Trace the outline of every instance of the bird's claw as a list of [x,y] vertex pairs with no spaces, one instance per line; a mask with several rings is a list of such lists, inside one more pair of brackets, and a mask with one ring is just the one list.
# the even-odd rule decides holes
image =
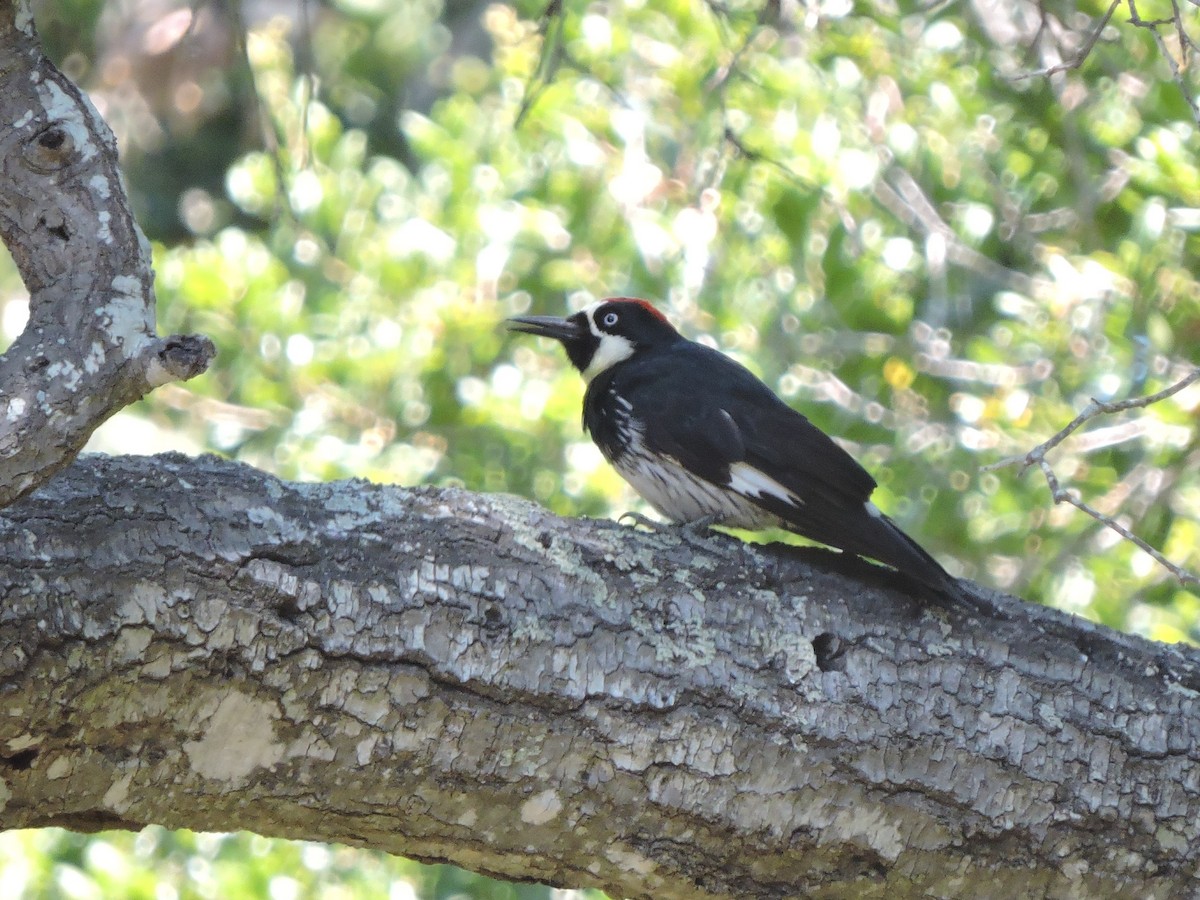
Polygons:
[[618,523],[623,523],[627,520],[631,521],[634,527],[640,526],[652,532],[657,533],[661,532],[667,526],[663,523],[651,519],[640,513],[632,511],[627,511],[618,517]]
[[639,513],[630,511],[625,513],[618,518],[618,522],[631,521],[635,527],[640,526],[656,534],[671,533],[675,534],[698,549],[705,549],[705,533],[710,526],[719,523],[719,516],[705,516],[692,521],[680,523],[665,523],[653,520]]

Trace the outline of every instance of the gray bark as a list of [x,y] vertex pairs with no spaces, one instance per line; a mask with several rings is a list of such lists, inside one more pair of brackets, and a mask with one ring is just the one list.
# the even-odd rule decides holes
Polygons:
[[927,605],[907,595],[831,554],[748,546],[728,537],[639,532],[606,521],[564,520],[517,498],[361,483],[291,484],[216,458],[83,459],[0,518],[0,827],[136,828],[147,823],[347,842],[519,879],[603,887],[616,897],[1181,897],[1195,894],[1200,812],[1200,656],[1192,649],[1156,644],[1009,598],[995,598],[996,613]]
[[63,471],[99,421],[158,384],[202,372],[213,350],[203,337],[157,338],[148,252],[123,195],[111,134],[82,94],[40,55],[27,1],[0,3],[0,230],[30,290],[30,326],[0,360],[0,506],[20,498],[0,514],[0,828],[64,825],[82,830],[150,824],[344,841],[524,880],[604,887],[615,895],[642,897],[1171,897],[1195,894],[1200,813],[1200,657],[1192,650],[1156,645],[1004,597],[971,609],[930,607],[888,586],[888,577],[827,554],[745,546],[729,538],[639,533],[605,522],[562,520],[516,498],[349,483],[295,486],[217,459],[86,459]]
[[149,248],[130,211],[117,164],[117,149],[111,132],[83,93],[42,55],[27,2],[4,2],[0,2],[0,221],[0,233],[30,293],[30,314],[25,330],[0,358],[0,507],[20,497],[70,463],[96,427],[116,411],[166,382],[194,377],[205,370],[215,350],[209,340],[198,336],[158,337],[155,332],[155,301]]

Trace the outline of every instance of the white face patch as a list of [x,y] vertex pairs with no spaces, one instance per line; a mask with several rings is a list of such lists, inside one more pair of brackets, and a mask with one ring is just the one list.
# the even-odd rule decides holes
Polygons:
[[612,366],[629,358],[634,352],[634,345],[626,338],[604,332],[597,325],[594,318],[596,309],[603,304],[599,303],[587,307],[584,311],[591,333],[598,338],[599,343],[588,366],[582,374],[585,381],[589,382],[595,377]]
[[746,496],[754,496],[761,497],[770,495],[793,506],[801,506],[803,502],[777,481],[749,464],[742,462],[735,462],[730,467],[729,489]]
[[582,373],[585,381],[590,382],[593,378],[612,366],[629,358],[634,352],[633,344],[624,337],[606,334],[601,336],[599,344],[586,370]]

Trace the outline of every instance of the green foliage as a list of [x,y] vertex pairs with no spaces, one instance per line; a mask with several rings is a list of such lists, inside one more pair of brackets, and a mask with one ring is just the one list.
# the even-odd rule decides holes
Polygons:
[[[149,178],[157,152],[115,92],[106,111],[124,142],[135,196],[144,198],[159,276],[160,330],[205,332],[221,350],[210,374],[160,391],[123,416],[156,425],[166,442],[221,451],[287,477],[448,484],[531,496],[562,514],[608,515],[640,506],[579,430],[580,381],[553,345],[503,335],[500,320],[521,311],[559,313],[612,293],[654,297],[687,335],[716,344],[745,362],[822,427],[844,439],[881,482],[876,501],[932,551],[968,576],[1163,640],[1197,640],[1200,601],[1140,550],[1070,506],[1052,506],[1040,471],[983,467],[1049,439],[1094,397],[1117,400],[1162,390],[1200,362],[1200,292],[1195,275],[1200,213],[1196,120],[1150,32],[1114,20],[1077,70],[1022,77],[1077,51],[1048,44],[1066,25],[1035,33],[1010,11],[944,3],[930,11],[884,3],[801,5],[796,19],[775,23],[756,2],[566,3],[561,19],[538,21],[545,5],[343,0],[320,7],[306,37],[298,21],[253,22],[245,44],[260,109],[249,102],[247,70],[229,54],[188,75],[205,100],[185,116],[182,87],[136,85],[171,142],[205,147],[173,181]],[[1150,407],[1093,423],[1049,456],[1061,481],[1191,572],[1200,571],[1199,387]],[[55,26],[58,52],[90,58],[98,82],[114,60],[88,25],[77,47]],[[92,24],[103,5],[77,2],[70,13]],[[1049,3],[1043,12],[1077,27],[1075,10]],[[1182,23],[1195,33],[1197,10],[1181,3]],[[178,46],[206,37],[202,18]],[[259,111],[279,150],[258,135]]]
[[5,900],[29,900],[51,897],[67,900],[161,900],[162,896],[186,900],[214,900],[218,898],[269,898],[275,900],[424,900],[603,900],[597,891],[553,891],[541,886],[504,884],[448,866],[427,866],[381,853],[310,842],[271,840],[247,833],[208,834],[150,826],[136,834],[117,832],[96,836],[74,834],[56,829],[9,832],[0,837],[0,880],[5,886]]

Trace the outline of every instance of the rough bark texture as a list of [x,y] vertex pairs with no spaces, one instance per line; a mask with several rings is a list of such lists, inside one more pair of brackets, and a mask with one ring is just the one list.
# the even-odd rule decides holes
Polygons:
[[[1176,897],[1200,890],[1194,851],[1200,824],[1200,663],[1195,652],[1150,644],[1001,597],[994,614],[927,607],[873,580],[831,573],[834,557],[623,529],[611,523],[561,520],[519,499],[353,484],[289,485],[229,462],[164,458],[82,461],[0,514],[0,826],[138,827],[146,823],[345,841],[526,880],[601,885],[615,895],[642,897]],[[156,337],[149,252],[127,206],[111,134],[84,96],[40,54],[27,2],[0,1],[0,230],[31,293],[29,326],[0,360],[0,506],[23,496],[70,463],[94,427],[159,383],[203,372],[213,348],[203,337]]]
[[731,538],[649,534],[602,521],[564,520],[513,497],[347,483],[291,485],[226,461],[85,458],[0,517],[0,826],[129,827],[150,823],[343,841],[525,880],[606,887],[615,897],[1185,897],[1200,889],[1195,851],[1200,834],[1200,661],[1195,651],[1130,638],[1049,610],[999,597],[996,615],[926,606],[876,580],[832,571],[834,555],[745,546]]
[[199,336],[157,337],[150,249],[132,216],[119,172],[114,136],[83,93],[42,55],[27,2],[0,1],[0,232],[30,293],[30,316],[24,332],[0,358],[0,507],[20,497],[70,463],[96,427],[116,411],[168,381],[190,378],[204,371],[214,352],[211,342]]

